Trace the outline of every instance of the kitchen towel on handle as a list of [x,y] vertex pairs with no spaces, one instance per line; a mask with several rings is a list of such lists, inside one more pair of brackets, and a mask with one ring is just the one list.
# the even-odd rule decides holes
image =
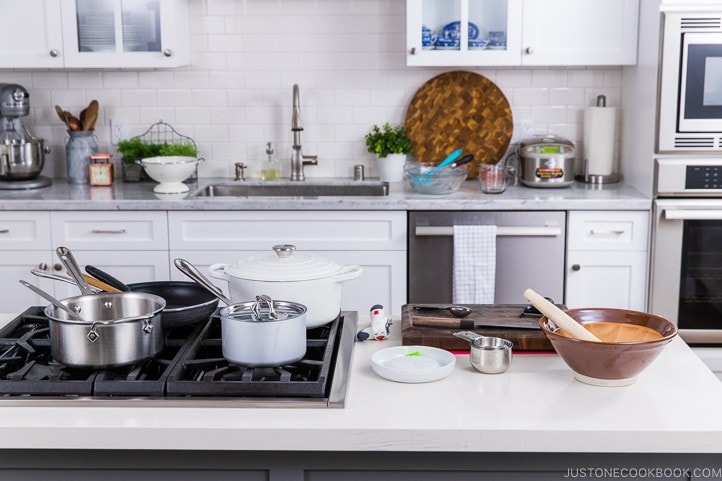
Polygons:
[[460,225],[454,227],[453,276],[453,302],[461,304],[494,304],[496,260],[496,243],[497,227],[493,225],[482,225],[466,226]]

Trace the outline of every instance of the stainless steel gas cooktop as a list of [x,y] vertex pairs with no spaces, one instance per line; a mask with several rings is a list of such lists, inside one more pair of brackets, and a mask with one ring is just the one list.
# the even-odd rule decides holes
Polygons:
[[342,312],[337,319],[325,325],[308,330],[306,356],[296,363],[270,368],[252,368],[233,365],[222,357],[220,320],[217,313],[198,325],[176,327],[164,330],[164,350],[154,358],[134,365],[111,369],[77,369],[59,364],[51,357],[48,322],[41,307],[30,307],[0,330],[0,405],[92,406],[223,407],[343,407],[345,403],[350,365],[358,317],[357,312]]

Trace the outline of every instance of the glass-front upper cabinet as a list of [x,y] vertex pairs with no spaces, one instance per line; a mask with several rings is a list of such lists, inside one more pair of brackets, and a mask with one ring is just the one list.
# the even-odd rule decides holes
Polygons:
[[66,68],[110,67],[121,68],[125,67],[150,68],[173,67],[189,63],[189,23],[186,1],[164,0],[62,0],[62,4],[64,44]]
[[407,0],[407,66],[506,66],[591,65],[627,65],[636,63],[639,0]]
[[454,66],[477,65],[518,65],[521,18],[521,0],[407,0],[407,66],[428,66],[443,65]]

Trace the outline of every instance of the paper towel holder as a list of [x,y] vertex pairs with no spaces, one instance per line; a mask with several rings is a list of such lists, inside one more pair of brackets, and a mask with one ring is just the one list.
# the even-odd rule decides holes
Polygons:
[[[589,159],[587,155],[586,145],[583,154],[583,171],[575,176],[575,180],[585,183],[601,185],[615,183],[619,182],[620,177],[617,171],[616,158],[613,162],[612,173],[603,175],[590,173],[589,163]],[[598,95],[596,99],[596,108],[606,108],[606,96],[602,95]]]

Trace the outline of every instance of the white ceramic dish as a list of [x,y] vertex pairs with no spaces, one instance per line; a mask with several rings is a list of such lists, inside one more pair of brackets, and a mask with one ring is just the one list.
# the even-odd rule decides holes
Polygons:
[[372,368],[379,376],[392,381],[408,383],[422,383],[436,381],[444,378],[452,372],[455,366],[456,360],[455,356],[446,350],[427,346],[396,346],[377,351],[371,357]]
[[167,194],[177,194],[189,191],[189,187],[183,182],[193,175],[197,164],[202,160],[194,157],[172,156],[158,156],[160,157],[144,158],[140,162],[148,175],[159,184],[153,188],[155,193]]

